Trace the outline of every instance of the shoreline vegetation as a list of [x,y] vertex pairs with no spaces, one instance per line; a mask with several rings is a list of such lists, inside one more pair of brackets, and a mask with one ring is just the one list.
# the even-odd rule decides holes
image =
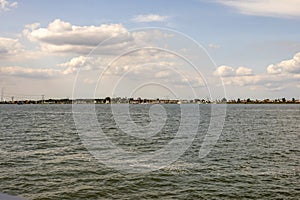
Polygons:
[[71,99],[67,98],[63,99],[52,99],[30,100],[21,100],[1,101],[0,104],[58,104],[300,104],[300,99],[294,99],[296,98],[288,99],[284,98],[274,99],[268,99],[260,100],[256,99],[254,100],[249,98],[245,99],[228,100],[224,98],[216,100],[202,99],[185,100],[171,99],[162,99],[156,98],[152,99],[132,98],[128,98],[124,97],[124,98],[119,97],[113,98],[108,97],[101,99]]

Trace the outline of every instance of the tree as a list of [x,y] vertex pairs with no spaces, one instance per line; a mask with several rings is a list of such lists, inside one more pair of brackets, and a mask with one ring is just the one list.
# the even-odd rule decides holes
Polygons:
[[139,96],[137,99],[138,103],[142,103],[142,100]]
[[110,97],[106,97],[105,100],[106,105],[107,104],[111,103],[111,98]]

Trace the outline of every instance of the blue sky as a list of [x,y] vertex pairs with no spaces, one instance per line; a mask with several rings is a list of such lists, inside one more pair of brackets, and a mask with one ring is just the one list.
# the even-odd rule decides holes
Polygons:
[[[148,41],[147,45],[172,46],[183,49],[189,49],[190,43],[186,41],[181,44],[179,39],[172,39],[176,44],[171,44],[171,37],[181,37],[171,34],[167,37],[151,31],[146,34],[135,34],[132,30],[147,27],[169,28],[187,35],[200,44],[208,53],[216,66],[202,66],[206,82],[217,83],[209,89],[215,98],[219,98],[225,95],[221,88],[225,87],[227,98],[274,98],[291,97],[299,98],[300,62],[300,40],[299,36],[300,8],[300,1],[294,0],[281,1],[253,0],[246,1],[238,0],[226,0],[150,1],[100,1],[94,0],[78,1],[42,1],[32,0],[20,1],[0,0],[0,87],[4,89],[5,99],[13,95],[20,98],[37,96],[44,94],[49,98],[72,97],[75,77],[80,68],[78,64],[85,65],[88,53],[97,46],[92,41],[101,42],[114,34],[118,35],[107,51],[117,51],[109,54],[96,54],[105,60],[113,59],[122,44],[126,43],[126,48],[142,45],[136,41]],[[122,68],[124,73],[131,71],[132,75],[124,78],[124,86],[143,84],[137,81],[137,77],[141,80],[174,86],[173,91],[188,91],[182,84],[182,78],[176,77],[170,72],[161,73],[166,69],[148,65],[144,71],[136,63],[125,61],[115,68]],[[204,98],[210,95],[202,91],[204,86],[193,75],[186,65],[176,66],[180,63],[165,56],[157,56],[157,62],[169,61],[169,66],[178,67],[192,83],[199,82],[194,89],[200,92],[195,95]],[[162,97],[169,96],[164,89],[158,90],[156,85],[151,90],[150,86],[138,94],[119,92],[110,95],[110,88],[103,85],[95,95],[100,96],[142,95],[148,97],[157,96]],[[93,91],[99,77],[89,80],[88,76],[104,69],[86,66],[84,80],[80,86],[85,90]],[[109,85],[115,85],[122,76],[120,70],[109,75]],[[183,98],[189,98],[195,96],[182,92],[178,92],[176,97]],[[140,60],[146,61],[151,53],[140,52],[139,56],[149,56]],[[220,79],[225,84],[221,87],[215,79]],[[102,63],[88,62],[102,67],[106,64]],[[145,74],[154,73],[150,81]],[[197,56],[192,52],[184,55],[190,57]],[[164,81],[154,78],[161,77],[163,73]],[[82,93],[77,96],[84,96],[88,94]],[[148,37],[153,35],[152,42]],[[130,35],[124,39],[124,34]],[[49,28],[51,23],[53,28]],[[91,70],[95,72],[86,72]]]

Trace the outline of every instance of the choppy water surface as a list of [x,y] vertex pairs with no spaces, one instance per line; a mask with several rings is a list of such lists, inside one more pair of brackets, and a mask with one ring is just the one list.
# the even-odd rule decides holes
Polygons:
[[[151,199],[161,198],[166,199],[199,199],[203,198],[212,199],[244,198],[255,199],[300,199],[300,105],[228,105],[225,126],[217,144],[206,158],[199,159],[198,155],[204,136],[209,124],[210,105],[199,105],[201,118],[198,133],[192,144],[178,160],[165,168],[149,173],[128,173],[110,168],[97,160],[88,152],[79,137],[72,117],[72,105],[0,105],[0,192],[17,195],[30,199],[142,199],[146,198]],[[124,150],[144,153],[156,151],[171,142],[178,130],[180,119],[180,105],[164,105],[168,117],[165,126],[154,136],[147,138],[136,138],[128,135],[118,129],[111,113],[109,105],[96,105],[97,116],[100,124],[108,138],[116,145]],[[131,105],[131,119],[141,126],[146,126],[149,122],[150,118],[148,113],[150,105]]]

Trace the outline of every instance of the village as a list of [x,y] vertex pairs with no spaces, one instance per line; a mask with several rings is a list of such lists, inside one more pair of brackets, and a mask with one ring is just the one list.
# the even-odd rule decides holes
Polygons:
[[184,99],[164,99],[154,98],[150,99],[137,97],[139,98],[116,97],[114,98],[107,97],[105,98],[93,98],[71,99],[67,98],[61,99],[53,99],[27,100],[15,100],[12,98],[11,100],[7,101],[4,100],[0,102],[0,104],[16,104],[20,105],[25,104],[300,104],[300,100],[295,98],[289,99],[284,98],[272,99],[266,99],[260,100],[256,99],[254,100],[249,98],[245,99],[239,99],[228,100],[225,98],[214,100],[204,99],[198,98],[200,99],[190,99],[192,100]]

